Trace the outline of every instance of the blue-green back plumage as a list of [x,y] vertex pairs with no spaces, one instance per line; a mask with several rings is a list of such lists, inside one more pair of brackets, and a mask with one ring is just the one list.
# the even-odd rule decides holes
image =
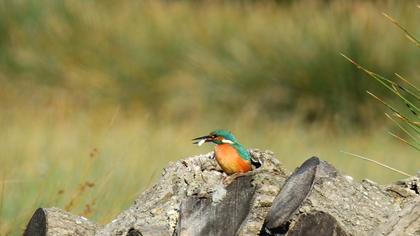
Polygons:
[[251,157],[249,153],[246,149],[247,148],[243,147],[240,143],[234,143],[232,146],[236,149],[241,157],[242,158],[249,161],[251,160]]
[[[236,138],[230,131],[224,130],[216,130],[212,132],[211,131],[211,135],[220,136],[227,140],[229,140],[233,142],[233,144],[231,144],[238,152],[241,157],[245,160],[251,161],[251,157],[249,153],[246,148],[239,143]],[[217,144],[221,144],[223,143],[219,143],[216,141]]]

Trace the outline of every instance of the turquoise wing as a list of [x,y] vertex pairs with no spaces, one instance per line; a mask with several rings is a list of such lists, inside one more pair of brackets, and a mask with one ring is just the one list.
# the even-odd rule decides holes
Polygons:
[[238,143],[234,143],[236,144],[233,144],[233,146],[238,152],[241,157],[246,160],[249,161],[251,160],[251,157],[247,149],[242,146],[242,145]]

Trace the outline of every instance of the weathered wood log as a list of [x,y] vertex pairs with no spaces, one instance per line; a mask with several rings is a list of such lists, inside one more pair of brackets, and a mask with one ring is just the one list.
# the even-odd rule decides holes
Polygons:
[[[325,162],[313,157],[307,161],[288,178],[281,191],[274,201],[272,209],[268,214],[261,233],[267,235],[372,235],[382,224],[386,224],[389,218],[399,214],[405,215],[401,201],[390,194],[386,188],[369,181],[356,182],[350,177],[339,174],[335,168]],[[416,225],[411,222],[406,222],[410,232],[417,232],[420,228],[420,224]],[[409,198],[408,194],[403,201],[414,202],[420,198],[413,191]],[[411,209],[407,211],[411,218],[420,217],[419,213]],[[392,232],[384,228],[382,232]],[[399,218],[392,221],[398,222]],[[391,227],[394,231],[396,226]]]
[[273,231],[283,231],[287,230],[286,225],[292,214],[295,213],[312,189],[315,179],[317,168],[320,163],[320,159],[313,157],[308,160],[289,177],[286,182],[283,186],[281,191],[274,201],[274,204],[271,210],[268,214],[264,226],[269,230],[266,232]]
[[407,235],[420,235],[420,197],[418,197],[420,192],[420,175],[418,176],[409,178],[405,180],[399,181],[395,184],[386,187],[387,192],[392,194],[395,199],[401,204],[402,210],[397,214],[392,215],[389,220],[383,223],[376,229],[372,231],[371,235],[380,236],[388,235],[392,236]]
[[[226,235],[232,234],[246,235],[255,235],[259,232],[272,201],[279,191],[287,176],[279,161],[275,158],[271,152],[262,152],[255,150],[250,153],[255,159],[259,159],[262,166],[245,176],[240,177],[226,189],[222,182],[225,176],[213,158],[213,153],[189,158],[172,164],[167,167],[158,183],[141,195],[130,208],[122,213],[112,222],[99,231],[97,235],[123,235],[130,229],[135,229],[141,232],[141,228],[145,226],[162,229],[159,235],[171,235],[175,233],[179,235],[200,235],[200,233],[212,235]],[[225,232],[229,227],[229,234]]]
[[411,202],[407,203],[400,213],[392,216],[389,220],[381,225],[371,233],[371,235],[382,236],[386,235],[390,236],[409,235],[420,235],[420,199],[416,198]]
[[25,236],[64,235],[84,236],[95,235],[95,233],[98,229],[98,226],[85,218],[84,217],[76,216],[57,208],[38,208],[35,212],[28,224],[24,233]]
[[55,208],[38,209],[28,224],[25,235],[174,235],[182,236],[187,235],[334,235],[416,235],[420,232],[419,177],[414,177],[389,186],[381,186],[370,181],[356,182],[351,177],[341,175],[334,167],[316,157],[310,158],[289,177],[280,162],[268,151],[250,150],[251,156],[260,160],[261,166],[243,176],[239,177],[226,187],[224,183],[225,176],[213,158],[213,153],[188,158],[171,164],[165,169],[158,183],[140,195],[129,209],[124,211],[108,224],[100,227],[83,218],[75,216]]
[[251,202],[255,192],[255,188],[251,183],[251,176],[245,176],[240,178],[232,184],[227,187],[226,195],[221,202],[214,204],[213,200],[209,198],[202,198],[194,196],[188,198],[181,203],[180,216],[176,231],[176,235],[235,235],[242,223],[249,213]]

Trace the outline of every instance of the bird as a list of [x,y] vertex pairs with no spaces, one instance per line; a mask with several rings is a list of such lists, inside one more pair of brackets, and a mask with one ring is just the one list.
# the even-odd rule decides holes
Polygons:
[[199,146],[207,142],[211,142],[216,144],[214,151],[215,158],[217,162],[223,171],[228,175],[235,175],[238,177],[252,170],[253,161],[250,154],[244,146],[240,144],[234,135],[229,131],[220,129],[212,132],[208,135],[203,136],[192,139],[193,143]]

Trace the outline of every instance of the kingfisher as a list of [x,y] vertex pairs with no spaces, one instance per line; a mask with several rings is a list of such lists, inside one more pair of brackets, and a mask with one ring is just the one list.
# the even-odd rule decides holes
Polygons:
[[216,161],[225,173],[229,175],[240,175],[252,170],[252,165],[253,161],[249,152],[245,148],[244,146],[240,144],[236,138],[230,131],[224,130],[215,130],[208,135],[195,138],[193,144],[197,144],[199,146],[207,142],[211,142],[216,144],[214,152]]

